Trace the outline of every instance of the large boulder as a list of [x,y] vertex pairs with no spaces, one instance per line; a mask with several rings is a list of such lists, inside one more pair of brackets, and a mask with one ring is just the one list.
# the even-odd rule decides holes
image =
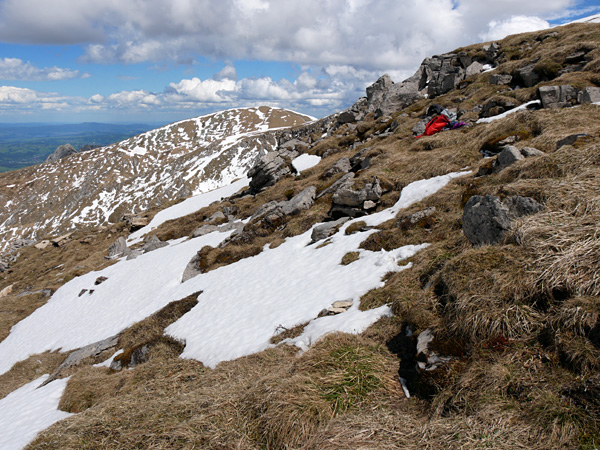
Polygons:
[[595,103],[600,102],[600,88],[596,87],[585,87],[581,92],[578,98],[578,102],[582,104]]
[[325,178],[330,178],[334,175],[340,173],[348,173],[352,168],[352,166],[349,157],[343,157],[337,161],[334,165],[327,170],[323,176]]
[[266,154],[259,157],[255,164],[248,173],[248,175],[251,179],[249,184],[250,188],[253,192],[258,192],[266,187],[274,185],[278,180],[287,175],[292,173],[291,161],[285,159],[275,152],[269,152]]
[[334,221],[326,222],[320,225],[316,226],[313,230],[311,234],[311,238],[312,242],[316,242],[327,238],[331,236],[336,233],[341,225],[350,219],[349,217],[343,217]]
[[562,85],[560,86],[544,86],[539,88],[539,95],[544,108],[560,108],[574,105],[577,103],[578,93],[577,89],[570,85]]
[[108,252],[108,258],[115,258],[121,256],[127,256],[132,251],[128,247],[125,237],[121,236],[109,247]]
[[463,231],[468,240],[475,245],[494,244],[499,243],[503,241],[507,233],[511,228],[511,222],[518,217],[534,214],[540,211],[544,207],[532,198],[517,196],[508,197],[502,200],[498,197],[489,195],[483,197],[479,195],[475,195],[468,200],[465,206],[463,216]]
[[76,149],[70,144],[66,144],[58,147],[55,152],[49,155],[46,160],[47,163],[54,162],[73,154],[78,153]]
[[394,83],[387,73],[382,76],[373,84],[366,88],[367,101],[366,113],[374,112],[379,109],[383,101],[384,95],[388,90]]
[[361,190],[355,190],[350,187],[346,187],[338,189],[333,196],[333,202],[338,205],[354,207],[361,207],[365,201],[369,200],[374,201],[378,201],[382,194],[382,189],[377,178],[374,178],[373,182],[367,183]]
[[525,156],[521,153],[517,147],[509,145],[505,147],[498,155],[493,169],[497,172],[513,164],[517,161],[525,159]]

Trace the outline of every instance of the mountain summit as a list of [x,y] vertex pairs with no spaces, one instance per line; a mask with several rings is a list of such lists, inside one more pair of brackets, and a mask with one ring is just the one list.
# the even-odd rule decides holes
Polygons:
[[37,239],[50,235],[62,234],[84,226],[97,226],[121,220],[124,213],[133,213],[157,207],[167,202],[186,198],[195,193],[205,192],[230,183],[237,178],[244,177],[260,152],[271,150],[278,145],[278,130],[301,125],[315,119],[291,111],[267,107],[228,110],[174,123],[139,135],[116,144],[4,174],[0,178],[0,252],[6,249],[9,242],[18,238]]

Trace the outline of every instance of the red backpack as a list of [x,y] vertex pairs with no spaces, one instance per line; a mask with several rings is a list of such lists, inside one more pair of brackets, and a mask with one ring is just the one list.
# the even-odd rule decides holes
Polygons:
[[425,131],[422,135],[416,136],[418,138],[424,136],[430,136],[441,131],[450,121],[448,117],[443,114],[440,115],[433,118],[428,122],[426,126]]

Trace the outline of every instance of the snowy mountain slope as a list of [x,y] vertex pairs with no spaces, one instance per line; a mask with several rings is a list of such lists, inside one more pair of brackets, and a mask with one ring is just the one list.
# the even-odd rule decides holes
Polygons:
[[175,123],[137,136],[113,145],[74,155],[53,163],[42,164],[0,176],[0,252],[5,249],[11,240],[24,237],[38,239],[47,235],[58,235],[82,226],[98,226],[110,220],[118,222],[123,213],[142,211],[175,199],[185,198],[194,193],[204,192],[228,184],[235,179],[245,176],[260,150],[270,150],[278,145],[277,134],[269,131],[300,125],[313,119],[290,111],[267,107],[229,110]]

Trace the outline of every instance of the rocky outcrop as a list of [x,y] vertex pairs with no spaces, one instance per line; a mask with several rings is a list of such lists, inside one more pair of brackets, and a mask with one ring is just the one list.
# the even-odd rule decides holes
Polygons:
[[600,88],[596,87],[585,87],[580,93],[578,97],[578,102],[582,104],[596,103],[600,102]]
[[47,158],[45,162],[48,163],[55,162],[61,159],[76,153],[78,153],[76,149],[70,144],[66,144],[60,146],[56,149],[54,153],[50,154]]
[[66,358],[41,386],[43,386],[53,381],[58,378],[69,369],[78,365],[85,360],[99,355],[105,351],[116,346],[118,341],[118,335],[116,335],[106,339],[93,343],[72,352]]
[[370,182],[365,184],[363,188],[358,190],[353,189],[351,184],[346,185],[337,189],[334,194],[332,200],[332,206],[329,212],[329,216],[335,220],[344,217],[350,217],[354,218],[363,216],[369,211],[374,209],[383,192],[378,180],[376,177]]
[[351,219],[348,217],[343,217],[335,221],[327,222],[320,225],[316,226],[313,230],[311,234],[311,239],[313,243],[327,238],[331,236],[337,232],[340,226],[346,222]]
[[539,88],[539,96],[544,108],[561,108],[571,106],[577,104],[579,90],[570,85],[562,85],[560,86],[544,86]]
[[125,237],[121,236],[109,247],[108,252],[108,259],[116,258],[122,256],[128,256],[131,251],[128,246]]
[[495,244],[503,241],[507,233],[511,228],[511,222],[516,218],[537,213],[544,207],[532,198],[517,196],[508,197],[502,200],[498,197],[489,195],[483,197],[479,195],[475,195],[468,200],[465,206],[463,216],[463,231],[466,237],[473,245]]
[[275,152],[268,152],[268,153],[260,157],[248,173],[248,175],[251,179],[249,184],[251,191],[258,192],[267,187],[274,185],[281,178],[292,173],[291,161],[283,158]]
[[330,178],[336,174],[341,173],[348,173],[352,168],[352,166],[349,157],[345,157],[340,159],[331,167],[327,170],[323,176],[325,178]]

